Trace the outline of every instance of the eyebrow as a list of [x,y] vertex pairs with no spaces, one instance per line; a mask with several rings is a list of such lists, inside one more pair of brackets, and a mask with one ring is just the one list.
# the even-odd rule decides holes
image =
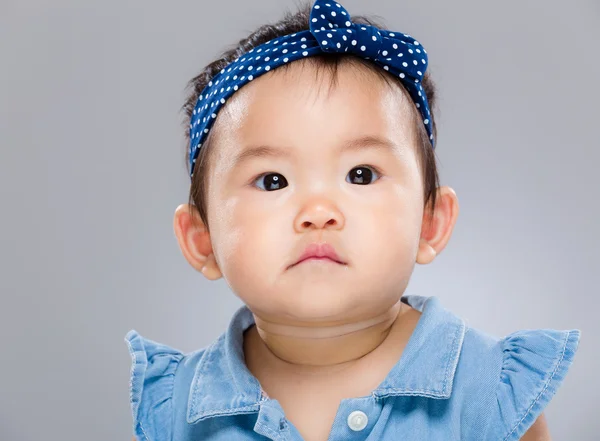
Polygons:
[[[339,154],[352,151],[357,151],[367,149],[374,149],[392,152],[397,148],[396,144],[384,137],[380,137],[372,135],[366,135],[348,141],[340,146],[338,150]],[[244,162],[254,158],[263,158],[267,157],[276,158],[288,157],[292,156],[289,149],[264,145],[260,145],[246,148],[235,157],[234,164],[235,168]]]

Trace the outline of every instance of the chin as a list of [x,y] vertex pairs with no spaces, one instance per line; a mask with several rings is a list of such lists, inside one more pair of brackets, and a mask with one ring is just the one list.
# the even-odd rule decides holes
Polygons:
[[277,292],[266,295],[259,299],[248,299],[250,308],[256,307],[256,311],[260,311],[274,317],[287,317],[291,320],[306,322],[315,322],[335,320],[347,320],[360,310],[360,298],[352,298],[345,289],[333,290],[331,285],[323,286],[319,289],[313,285],[306,289],[298,288],[287,290],[277,290]]

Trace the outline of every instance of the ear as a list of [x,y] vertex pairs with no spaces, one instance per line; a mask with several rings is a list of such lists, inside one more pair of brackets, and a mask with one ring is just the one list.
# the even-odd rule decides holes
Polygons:
[[196,207],[188,204],[182,204],[176,208],[174,219],[174,229],[179,245],[184,256],[191,266],[204,275],[207,279],[212,280],[219,279],[222,275],[214,256],[210,236],[202,220]]
[[444,249],[449,240],[458,216],[459,211],[458,200],[455,192],[451,187],[444,186],[437,189],[436,205],[432,219],[428,209],[424,212],[421,235],[419,245],[416,261],[420,264],[427,264],[433,261],[438,254]]

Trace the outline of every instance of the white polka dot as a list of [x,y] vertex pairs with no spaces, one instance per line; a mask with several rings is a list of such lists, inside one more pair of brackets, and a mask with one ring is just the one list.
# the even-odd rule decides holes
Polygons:
[[386,65],[385,67],[384,65],[384,70],[388,71],[389,69],[390,68]]
[[362,45],[364,46],[361,46],[360,50],[361,48],[361,51],[365,51],[366,50],[366,46]]
[[265,59],[265,61],[269,61],[270,59],[271,58],[267,56]]
[[421,44],[417,41],[414,41],[414,45],[418,46],[419,45]]
[[347,41],[347,38],[344,34],[342,37],[344,41]]
[[285,62],[288,62],[289,59],[286,57],[286,59],[285,57],[283,61]]
[[302,56],[307,56],[308,54],[307,50],[306,52],[305,50],[302,54],[304,55]]
[[308,46],[304,44],[300,46],[302,47],[300,48],[306,49],[307,47]]
[[317,20],[318,19],[314,18],[312,20],[313,24],[315,22],[317,22]]
[[412,49],[408,49],[408,52],[412,54],[413,52],[413,50]]
[[325,15],[323,14],[321,14],[321,18],[324,19],[325,19]]
[[403,55],[403,53],[399,53],[398,56],[398,57],[402,57]]
[[285,48],[282,52],[283,54],[284,52],[284,54],[288,52],[287,48],[286,50]]
[[266,66],[265,69],[267,71],[271,70],[270,69],[270,66]]
[[306,39],[304,36],[301,40],[301,42],[307,41],[306,40]]
[[421,60],[423,64],[427,64],[426,63],[425,59],[423,59]]
[[225,99],[221,98],[220,101],[223,105],[225,103]]
[[314,9],[318,9],[321,7],[319,5],[315,5],[314,8]]
[[404,62],[401,64],[405,67],[406,67],[409,65],[405,62]]
[[253,68],[253,66],[249,66],[248,69],[248,70],[252,70]]
[[418,64],[417,60],[413,60],[413,64],[416,65]]
[[420,108],[420,104],[418,103],[416,103],[416,107],[419,108]]
[[387,51],[383,51],[382,54],[383,56],[387,56],[388,52]]
[[388,34],[392,37],[393,37],[396,35],[393,33]]
[[331,14],[332,16],[336,16],[336,12],[334,11],[332,11]]
[[214,113],[213,112],[211,116],[213,119],[216,118],[217,115]]
[[425,123],[423,124],[428,124],[429,122],[428,118],[427,120],[426,118],[423,122]]
[[254,77],[251,75],[249,75],[248,78],[249,81],[253,80]]
[[422,72],[421,71],[417,71],[417,73],[420,77],[422,74]]
[[350,21],[346,21],[346,23],[345,23],[347,27],[350,27],[351,26],[351,22]]
[[213,82],[211,80],[209,83],[209,86],[212,86]]
[[416,49],[416,51],[417,53],[421,53],[421,50],[420,49]]
[[358,43],[357,42],[356,40],[352,40],[351,44],[354,46]]
[[330,33],[328,33],[327,36],[328,38],[332,38],[334,36]]
[[373,34],[372,39],[373,41],[377,41],[377,37],[374,35]]
[[337,48],[341,48],[341,43],[338,42],[337,44]]
[[322,43],[323,45],[327,45],[328,42],[325,40],[323,40]]
[[399,76],[401,78],[405,78],[405,74],[404,73],[400,73]]

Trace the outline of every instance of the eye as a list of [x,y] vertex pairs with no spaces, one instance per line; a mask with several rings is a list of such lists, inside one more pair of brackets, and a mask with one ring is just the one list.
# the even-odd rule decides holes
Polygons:
[[363,165],[353,168],[348,174],[349,179],[346,181],[354,184],[365,185],[369,184],[373,182],[378,179],[373,179],[373,176],[379,174],[377,169],[375,167]]
[[[254,182],[261,190],[265,191],[269,191],[278,190],[287,186],[288,185],[287,181],[283,175],[276,173],[265,173],[256,178]],[[262,182],[263,186],[260,185]]]

